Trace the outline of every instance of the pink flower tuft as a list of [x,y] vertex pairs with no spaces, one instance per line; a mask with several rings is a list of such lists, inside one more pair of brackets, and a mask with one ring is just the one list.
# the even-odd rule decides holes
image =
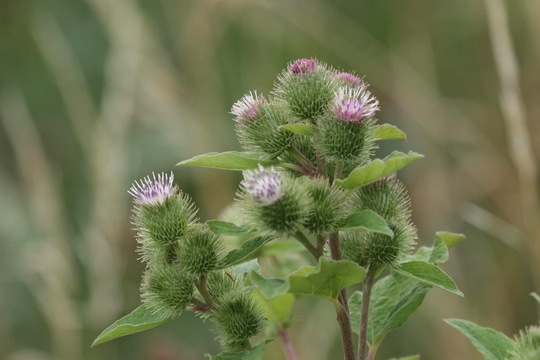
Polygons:
[[372,118],[379,109],[379,101],[367,90],[367,86],[365,84],[360,87],[352,89],[353,88],[341,87],[337,91],[331,108],[335,116],[340,120],[350,122],[358,122]]
[[241,184],[243,185],[250,195],[258,201],[264,206],[273,204],[282,196],[281,187],[281,175],[273,167],[266,169],[259,164],[259,170],[246,171],[244,174],[244,179]]
[[130,194],[134,197],[135,203],[146,205],[157,205],[162,204],[176,193],[177,188],[173,184],[174,174],[171,172],[170,176],[164,173],[156,175],[152,172],[152,180],[149,175],[139,181],[135,181],[128,192]]
[[235,103],[233,105],[231,109],[231,114],[236,115],[235,121],[239,122],[243,122],[255,118],[259,113],[261,104],[265,101],[264,95],[260,95],[255,91],[253,91],[243,97]]
[[317,64],[317,60],[315,59],[311,59],[304,58],[296,60],[289,65],[289,71],[296,75],[301,74],[312,72],[315,70]]
[[343,81],[348,85],[352,87],[360,87],[365,86],[363,80],[359,77],[351,73],[347,72],[340,72],[336,74],[336,78],[337,78]]

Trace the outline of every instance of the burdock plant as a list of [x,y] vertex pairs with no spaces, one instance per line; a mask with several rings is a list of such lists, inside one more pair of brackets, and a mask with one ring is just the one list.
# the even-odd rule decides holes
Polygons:
[[[180,162],[181,166],[195,166],[242,171],[244,178],[239,187],[233,209],[237,224],[221,220],[197,221],[195,204],[173,182],[173,175],[162,174],[136,182],[129,192],[134,196],[133,223],[137,232],[141,259],[146,265],[141,288],[141,306],[103,331],[94,344],[154,327],[190,311],[211,322],[213,332],[225,352],[209,357],[213,359],[261,359],[267,343],[279,337],[287,359],[297,359],[288,333],[294,301],[301,297],[316,297],[330,302],[335,309],[345,359],[373,359],[385,336],[402,325],[421,304],[427,292],[434,286],[461,295],[452,279],[438,267],[448,259],[448,248],[463,239],[463,235],[441,232],[436,234],[434,246],[414,249],[417,239],[416,229],[411,219],[410,201],[405,186],[395,175],[397,171],[423,156],[414,152],[404,153],[395,151],[380,159],[375,157],[380,141],[406,139],[405,134],[395,126],[378,123],[379,102],[363,79],[352,73],[339,71],[315,59],[299,59],[289,64],[278,77],[273,89],[266,95],[251,91],[232,106],[236,131],[243,152],[210,153]],[[522,335],[514,352],[528,354],[538,338],[536,328]],[[241,244],[227,253],[233,244]]]

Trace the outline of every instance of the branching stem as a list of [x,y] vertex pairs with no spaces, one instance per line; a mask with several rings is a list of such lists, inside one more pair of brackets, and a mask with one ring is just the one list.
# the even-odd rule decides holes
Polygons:
[[196,285],[197,288],[200,294],[209,308],[213,308],[213,301],[212,297],[207,288],[206,277],[207,276],[204,275],[200,276]]
[[371,264],[368,268],[367,274],[363,284],[362,303],[361,312],[360,327],[357,360],[366,360],[367,344],[368,320],[370,299],[376,271],[377,268]]

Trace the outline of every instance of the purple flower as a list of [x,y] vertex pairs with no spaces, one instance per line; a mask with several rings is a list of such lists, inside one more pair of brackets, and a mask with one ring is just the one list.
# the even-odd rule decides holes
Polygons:
[[163,173],[156,175],[152,172],[152,179],[148,176],[140,180],[133,183],[128,193],[132,195],[134,198],[135,203],[146,205],[157,205],[162,204],[176,193],[177,188],[173,184],[174,177],[172,171],[170,175]]
[[340,72],[335,74],[335,76],[350,86],[355,88],[365,86],[364,83],[361,78],[351,73],[347,72]]
[[296,75],[301,74],[307,73],[311,72],[315,70],[317,64],[317,60],[315,59],[311,59],[303,58],[297,60],[293,62],[289,65],[289,71]]
[[374,117],[375,112],[379,110],[379,101],[367,90],[367,86],[365,84],[358,88],[340,87],[336,93],[331,109],[336,117],[340,120],[349,122],[358,122]]
[[231,109],[231,114],[236,115],[235,121],[239,122],[243,122],[255,118],[259,113],[261,104],[265,101],[264,95],[258,95],[256,91],[253,91],[243,97],[235,103],[233,105]]
[[282,195],[281,186],[281,175],[273,167],[266,169],[259,164],[259,169],[244,172],[244,179],[241,184],[243,185],[249,194],[264,206],[275,203]]

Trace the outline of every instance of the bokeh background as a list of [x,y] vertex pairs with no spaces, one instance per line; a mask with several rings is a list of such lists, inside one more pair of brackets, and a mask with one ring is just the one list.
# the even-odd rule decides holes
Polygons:
[[[138,289],[143,266],[137,259],[130,219],[131,197],[126,193],[132,181],[155,171],[174,171],[178,184],[196,199],[203,220],[217,217],[232,200],[240,177],[239,173],[175,167],[176,162],[200,153],[238,149],[229,107],[248,90],[269,91],[278,72],[290,61],[300,57],[316,57],[335,66],[364,75],[381,102],[380,120],[398,126],[408,133],[408,141],[383,144],[381,154],[396,148],[421,152],[427,157],[399,174],[410,189],[421,244],[431,244],[436,230],[463,232],[469,239],[452,250],[444,269],[456,279],[465,299],[433,289],[420,309],[403,328],[388,337],[379,354],[380,359],[421,352],[423,359],[481,359],[465,338],[441,320],[454,317],[467,319],[512,335],[525,325],[538,322],[538,307],[528,293],[540,290],[540,255],[538,178],[540,121],[540,2],[531,0],[410,0],[406,1],[300,0],[2,0],[0,4],[0,360],[156,359],[203,359],[203,353],[219,351],[206,324],[188,314],[164,326],[90,349],[90,344],[103,328],[139,305]],[[297,303],[292,337],[301,359],[340,359],[338,330],[333,309],[321,301]],[[270,344],[265,359],[282,359],[278,344]]]

